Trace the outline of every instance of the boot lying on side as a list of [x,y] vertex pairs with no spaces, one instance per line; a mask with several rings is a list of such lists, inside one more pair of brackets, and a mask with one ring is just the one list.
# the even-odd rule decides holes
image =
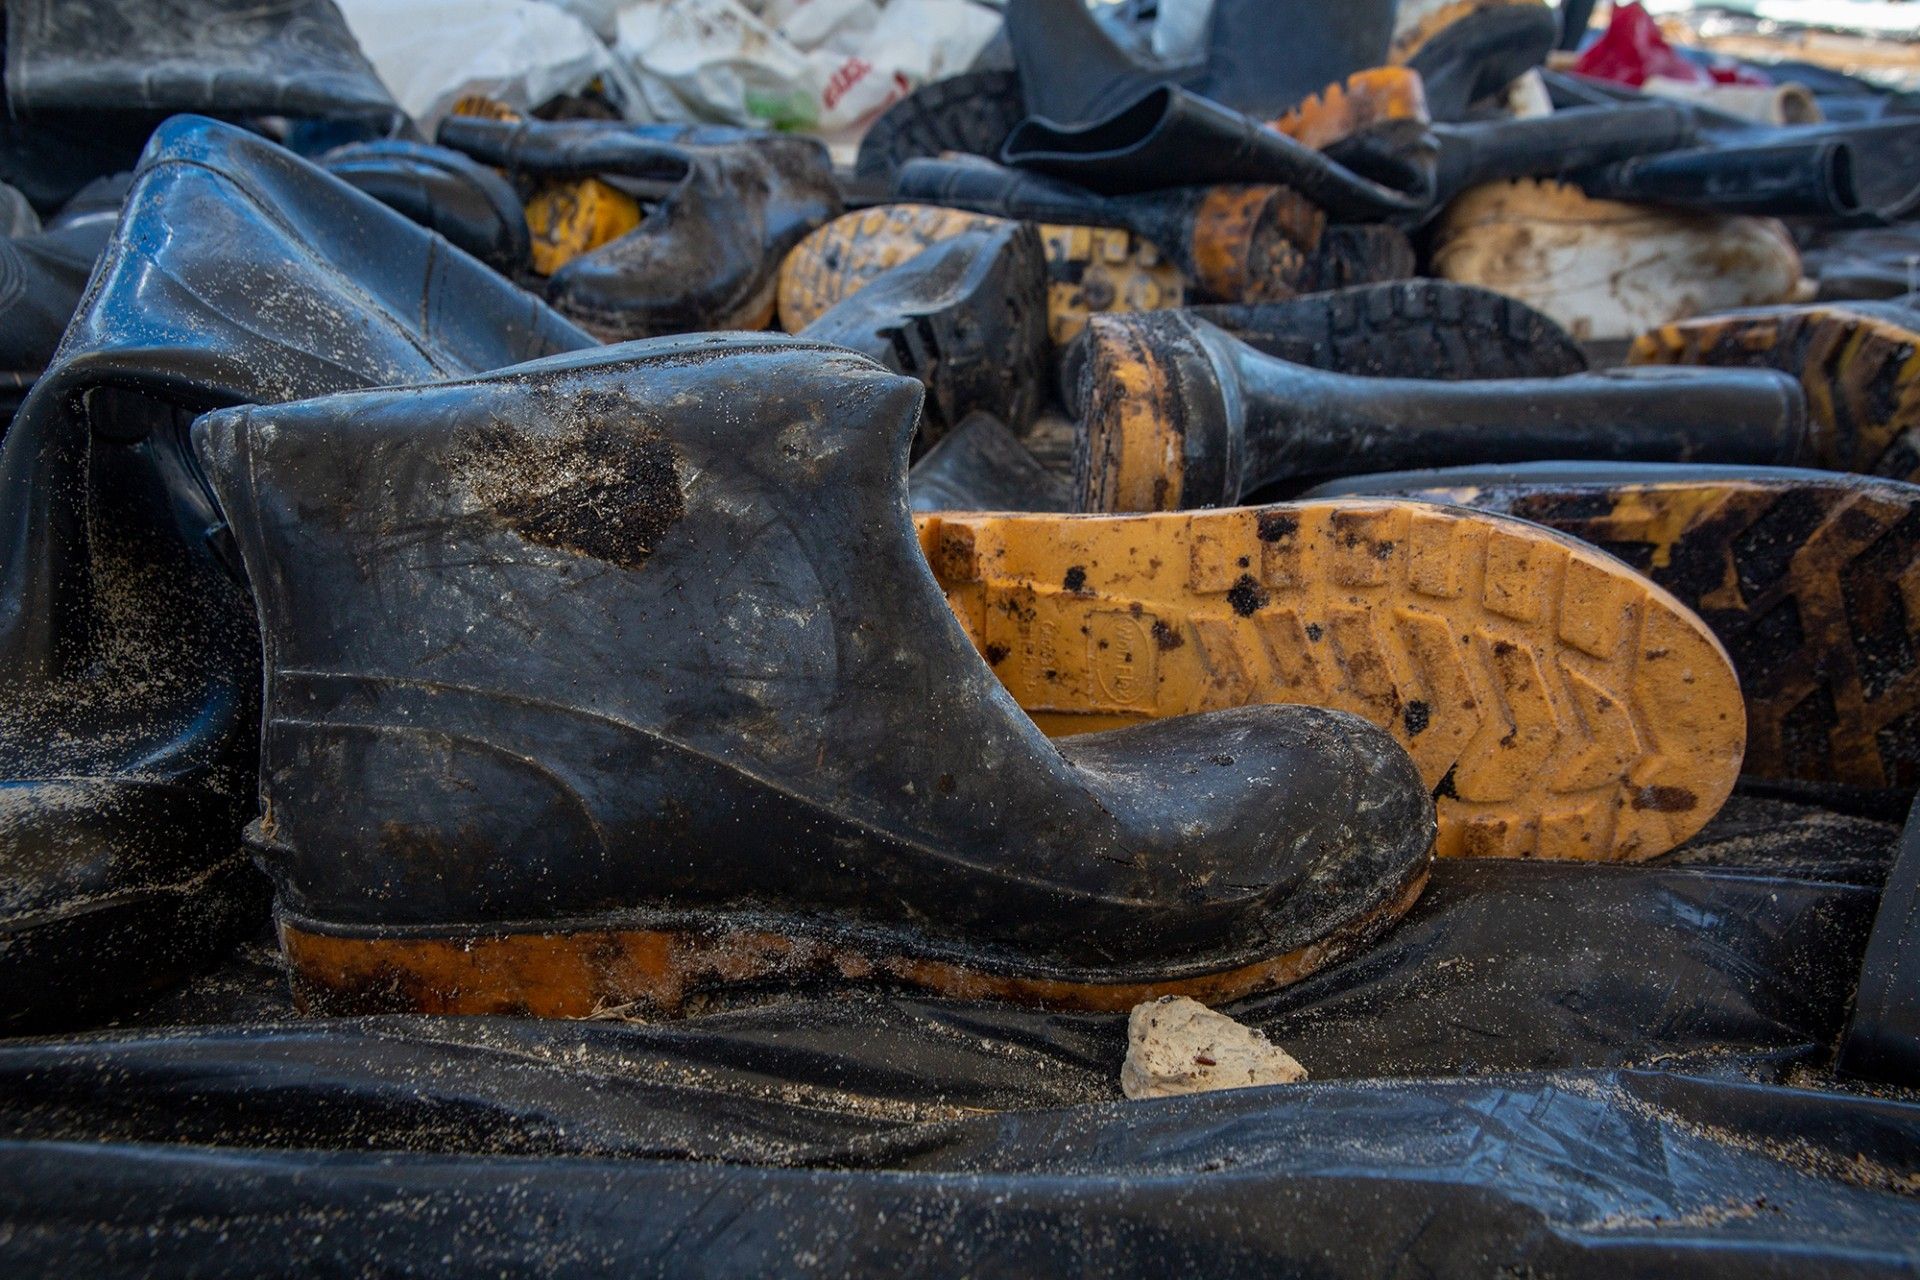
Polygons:
[[1398,229],[1382,228],[1387,240],[1365,239],[1372,262],[1354,260],[1354,242],[1337,241],[1334,233],[1358,228],[1330,227],[1321,208],[1285,186],[1231,185],[1180,187],[1132,195],[1102,196],[1065,182],[971,158],[964,160],[912,160],[899,170],[893,192],[897,198],[1046,224],[1120,227],[1149,240],[1180,268],[1195,298],[1223,302],[1249,302],[1285,298],[1319,286],[1329,272],[1351,277],[1370,268],[1379,274],[1340,281],[1347,284],[1403,277],[1414,267],[1412,253]]
[[1037,415],[1046,392],[1049,355],[1046,272],[1040,239],[1030,224],[995,221],[938,244],[883,274],[807,326],[801,336],[860,352],[891,370],[919,379],[929,391],[915,444],[916,455],[936,442],[955,424],[976,411],[1018,428]]
[[809,233],[841,211],[826,147],[814,139],[718,126],[632,126],[599,121],[519,122],[450,116],[438,131],[438,141],[519,178],[578,178],[604,174],[669,186],[638,228],[611,243],[566,262],[548,278],[547,297],[558,310],[607,342],[699,330],[765,328],[773,318],[777,272],[784,255]]
[[1769,780],[1911,795],[1920,776],[1920,619],[1905,603],[1902,585],[1920,573],[1920,486],[1824,471],[1678,464],[1539,464],[1379,474],[1322,486],[1313,496],[1400,494],[1509,514],[1563,531],[1621,556],[1699,613],[1731,653],[1746,701],[1749,737],[1743,772]]
[[[777,297],[781,328],[794,334],[884,273],[945,240],[976,228],[1010,224],[1008,219],[929,204],[890,203],[845,214],[813,232],[788,254],[780,269]],[[1148,239],[1126,228],[1035,223],[1045,249],[1048,335],[1055,344],[1066,344],[1082,331],[1089,315],[1108,310],[1148,310],[1182,305],[1186,294],[1186,275]]]
[[1636,861],[1666,852],[1710,820],[1735,783],[1745,735],[1739,683],[1720,643],[1678,600],[1608,554],[1522,520],[1405,502],[1345,500],[1139,516],[942,514],[919,519],[922,544],[950,603],[1000,679],[1048,734],[1077,734],[1247,703],[1302,703],[1353,712],[1390,731],[1410,752],[1438,803],[1438,855]]
[[399,380],[453,376],[592,343],[534,299],[442,240],[273,144],[243,130],[183,115],[157,129],[85,302],[0,450],[0,807],[0,1024],[15,1029],[81,1023],[98,1010],[139,997],[205,962],[265,916],[260,886],[239,842],[254,804],[258,755],[259,638],[230,538],[186,444],[191,419],[212,406],[286,399]]
[[[1578,345],[1551,319],[1518,300],[1487,290],[1448,281],[1420,278],[1308,294],[1283,301],[1237,305],[1206,305],[1184,308],[1184,315],[1211,325],[1258,352],[1299,365],[1365,377],[1453,381],[1508,378],[1550,378],[1587,371],[1588,364]],[[1088,340],[1082,335],[1060,354],[1058,384],[1073,413],[1083,413]]]
[[1578,457],[1652,461],[1691,460],[1786,464],[1812,457],[1820,435],[1793,380],[1769,370],[1620,370],[1562,377],[1455,381],[1350,376],[1317,370],[1265,355],[1182,311],[1096,317],[1090,325],[1081,399],[1085,409],[1075,459],[1082,511],[1153,511],[1229,505],[1265,486],[1381,470]]
[[526,212],[513,188],[501,176],[448,148],[395,140],[349,144],[326,153],[319,162],[327,171],[509,276],[525,271],[532,253]]
[[1432,203],[1432,165],[1402,167],[1417,185],[1398,189],[1360,174],[1263,123],[1171,85],[1159,85],[1095,122],[1069,128],[1038,117],[1025,121],[1008,136],[1000,157],[1006,164],[1059,178],[1109,196],[1215,184],[1281,185],[1293,189],[1337,218],[1368,221],[1423,216]]
[[1804,461],[1825,468],[1876,473],[1904,479],[1920,478],[1920,450],[1913,442],[1920,418],[1920,312],[1896,302],[1870,301],[1801,306],[1761,307],[1703,316],[1670,324],[1638,337],[1627,355],[1631,364],[1775,369],[1799,379],[1819,431],[1819,448]]
[[364,55],[333,0],[167,0],[163,6],[148,0],[10,0],[6,7],[6,91],[11,114],[21,118],[76,116],[164,116],[181,111],[230,117],[261,115],[361,121],[386,131],[400,126],[406,118]]
[[922,389],[854,354],[782,337],[702,335],[572,355],[472,379],[214,413],[195,424],[195,447],[232,522],[258,597],[269,664],[258,851],[278,890],[278,920],[297,995],[310,1012],[393,1010],[579,1017],[606,1008],[672,1015],[792,982],[889,983],[951,994],[1112,1011],[1165,992],[1220,1001],[1287,982],[1351,950],[1403,912],[1423,882],[1433,834],[1432,805],[1407,754],[1373,726],[1333,710],[1253,707],[1088,737],[1055,749],[997,684],[941,598],[907,516],[904,469]]

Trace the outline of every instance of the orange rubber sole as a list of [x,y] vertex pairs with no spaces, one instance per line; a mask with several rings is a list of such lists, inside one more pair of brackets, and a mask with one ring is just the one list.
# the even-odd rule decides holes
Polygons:
[[1389,730],[1408,750],[1437,797],[1438,855],[1629,861],[1655,857],[1691,836],[1719,809],[1739,773],[1746,733],[1741,692],[1726,650],[1681,602],[1609,555],[1556,532],[1503,516],[1396,500],[1333,500],[1266,507],[1128,516],[940,514],[916,517],[924,552],[964,629],[1009,691],[1047,733],[1058,736],[1254,702],[1306,703],[1353,712]]
[[526,203],[525,216],[531,234],[533,271],[546,277],[569,262],[637,229],[643,217],[639,201],[595,177],[547,184]]
[[1213,973],[1155,981],[1080,981],[1011,974],[897,951],[764,930],[586,930],[432,938],[349,936],[303,928],[282,918],[278,926],[297,1005],[306,1014],[339,1016],[389,1012],[582,1018],[614,1012],[636,1016],[683,1016],[737,998],[744,990],[827,983],[915,988],[954,998],[987,999],[1065,1010],[1120,1012],[1163,995],[1184,995],[1204,1003],[1222,1003],[1285,986],[1363,948],[1407,912],[1426,885],[1424,867],[1382,905],[1326,938],[1294,951]]
[[1270,124],[1272,128],[1317,151],[1381,124],[1405,120],[1428,121],[1429,113],[1420,74],[1400,65],[1364,69],[1308,97]]

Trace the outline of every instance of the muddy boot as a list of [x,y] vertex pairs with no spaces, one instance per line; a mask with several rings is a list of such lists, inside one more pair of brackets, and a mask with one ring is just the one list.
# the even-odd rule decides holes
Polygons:
[[199,112],[229,117],[261,115],[362,121],[384,132],[400,126],[406,118],[367,60],[332,0],[169,0],[162,13],[146,0],[14,0],[6,5],[6,91],[11,114],[20,118],[104,115],[162,117],[179,112]]
[[1905,480],[1920,477],[1920,458],[1907,439],[1920,424],[1920,316],[1912,308],[1887,302],[1850,302],[1841,304],[1768,308],[1705,316],[1663,327],[1636,340],[1629,353],[1630,363],[1778,369],[1799,379],[1819,430],[1819,448],[1807,461],[1831,469],[1889,474]]
[[61,347],[0,446],[0,520],[9,552],[0,559],[0,962],[0,1024],[10,1029],[83,1023],[104,1008],[140,998],[213,957],[238,934],[264,923],[265,904],[239,835],[256,802],[260,641],[230,539],[186,445],[187,424],[213,405],[282,400],[399,379],[447,377],[591,343],[525,293],[402,217],[253,134],[195,117],[177,117],[157,130],[114,235]]
[[[1359,376],[1452,381],[1501,378],[1549,378],[1587,371],[1586,357],[1566,333],[1550,319],[1517,300],[1486,290],[1439,280],[1419,279],[1316,293],[1280,302],[1240,305],[1210,305],[1185,308],[1185,315],[1207,322],[1260,353],[1310,367]],[[1062,349],[1056,382],[1074,414],[1082,413],[1088,340],[1083,336]]]
[[1330,159],[1386,187],[1407,191],[1432,190],[1439,155],[1423,86],[1417,73],[1403,67],[1375,67],[1356,73],[1309,96],[1270,123],[1270,127],[1315,150],[1325,151]]
[[1410,751],[1438,804],[1438,855],[1637,860],[1661,854],[1700,829],[1730,792],[1739,769],[1744,726],[1739,685],[1720,643],[1679,601],[1609,555],[1530,523],[1403,502],[1324,501],[1201,513],[1134,516],[928,516],[919,520],[922,543],[951,604],[1007,689],[1049,734],[1075,734],[1212,709],[1268,702],[1305,703],[1353,712],[1389,730]]
[[782,337],[701,336],[578,355],[468,380],[208,415],[194,436],[259,592],[270,668],[259,853],[276,882],[280,932],[300,1001],[313,1013],[401,1009],[578,1017],[609,1008],[668,1015],[793,984],[874,982],[1064,1007],[1117,1010],[1164,991],[1224,1000],[1289,981],[1358,944],[1402,912],[1422,881],[1433,829],[1430,803],[1405,752],[1363,721],[1321,709],[1250,708],[1094,737],[1057,751],[995,683],[942,600],[907,518],[904,470],[922,389],[854,354]]
[[[976,228],[1013,224],[1007,219],[937,206],[899,203],[848,213],[810,234],[782,262],[777,292],[780,326],[794,334],[885,272],[948,239]],[[1127,229],[1036,223],[1044,247],[1049,338],[1056,346],[1069,342],[1082,331],[1089,315],[1106,310],[1148,310],[1182,305],[1186,291],[1185,274],[1145,238]]]
[[917,513],[949,511],[1070,511],[1074,508],[1071,474],[1046,464],[1004,424],[985,414],[974,414],[949,433],[913,464],[908,476],[910,508]]
[[1271,186],[1187,187],[1129,196],[1100,196],[1066,182],[999,167],[983,161],[914,160],[901,168],[894,189],[898,198],[1053,225],[1106,226],[1128,230],[1156,245],[1182,272],[1194,298],[1225,302],[1260,301],[1294,296],[1315,269],[1328,229],[1323,211],[1288,188]]
[[451,149],[412,142],[389,140],[346,145],[328,152],[319,162],[327,171],[509,276],[526,270],[531,255],[527,215],[514,189],[499,175]]
[[1333,10],[1309,0],[1216,0],[1201,55],[1175,63],[1159,62],[1130,53],[1116,44],[1080,0],[1018,0],[1008,6],[1007,26],[1029,115],[1068,125],[1100,119],[1155,85],[1173,81],[1239,111],[1270,119],[1356,71],[1385,63],[1393,26],[1392,0],[1365,0]]
[[1753,778],[1909,795],[1920,781],[1920,619],[1905,605],[1901,585],[1920,572],[1920,487],[1890,481],[1785,468],[1548,463],[1514,467],[1469,467],[1369,476],[1325,486],[1315,494],[1401,494],[1510,514],[1561,530],[1620,555],[1699,613],[1730,651],[1744,691],[1749,729],[1744,771]]
[[1424,215],[1432,200],[1431,182],[1412,189],[1394,188],[1364,176],[1252,118],[1173,86],[1161,85],[1125,103],[1109,115],[1086,125],[1067,127],[1036,118],[1025,121],[1010,134],[1000,156],[1007,164],[1056,177],[1106,195],[1123,195],[1174,187],[1198,187],[1216,184],[1274,184],[1291,188],[1340,220],[1369,221]]
[[802,332],[807,338],[860,352],[891,370],[921,380],[928,392],[915,445],[916,454],[931,446],[964,417],[976,411],[1017,427],[1029,422],[1041,407],[1049,374],[1045,260],[1039,237],[1029,224],[1002,222],[962,233],[893,268],[826,313]]
[[1514,181],[1476,187],[1450,203],[1434,229],[1433,274],[1515,296],[1555,319],[1579,341],[1627,340],[1653,327],[1714,310],[1791,301],[1800,283],[1799,258],[1785,229],[1774,220],[1688,212],[1591,199],[1574,187],[1546,181]]
[[1559,26],[1556,12],[1542,0],[1410,0],[1399,7],[1389,59],[1419,72],[1426,87],[1433,118],[1438,121],[1464,120],[1472,103],[1500,94],[1514,79],[1543,63],[1557,41]]
[[1154,511],[1229,505],[1263,486],[1345,474],[1480,461],[1527,461],[1567,457],[1791,463],[1809,456],[1814,445],[1803,397],[1792,380],[1767,370],[1723,371],[1716,378],[1646,378],[1651,369],[1552,378],[1449,382],[1330,374],[1270,357],[1183,313],[1098,317],[1090,324],[1082,400],[1086,407],[1075,470],[1084,512]]
[[825,146],[811,139],[715,126],[635,126],[598,122],[515,122],[451,116],[439,128],[439,141],[517,177],[576,178],[604,175],[669,185],[637,230],[561,266],[548,280],[547,297],[556,308],[607,342],[692,330],[765,328],[773,318],[777,270],[783,258],[805,235],[841,211]]

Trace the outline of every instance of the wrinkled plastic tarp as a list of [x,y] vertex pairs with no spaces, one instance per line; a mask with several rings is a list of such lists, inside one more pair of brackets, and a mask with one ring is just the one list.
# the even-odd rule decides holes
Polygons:
[[1367,956],[1231,1010],[1307,1064],[1313,1082],[1131,1104],[1117,1098],[1126,1019],[873,993],[786,999],[668,1024],[400,1017],[306,1022],[293,1019],[267,943],[111,1031],[0,1045],[0,1257],[11,1273],[161,1269],[240,1274],[324,1267],[335,1271],[785,1273],[933,1272],[1384,1275],[1909,1274],[1920,1262],[1920,1098],[1837,1088],[1827,1075],[1898,827],[1740,796],[1701,838],[1651,866],[1443,863],[1414,911]]

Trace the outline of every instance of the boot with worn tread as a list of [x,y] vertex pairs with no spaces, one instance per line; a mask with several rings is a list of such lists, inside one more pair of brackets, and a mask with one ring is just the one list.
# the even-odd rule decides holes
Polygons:
[[1830,469],[1886,474],[1908,480],[1920,475],[1920,459],[1902,440],[1920,424],[1920,314],[1903,305],[1871,302],[1842,303],[1753,309],[1705,316],[1666,325],[1638,337],[1628,353],[1629,363],[1772,368],[1799,378],[1812,415],[1824,428],[1813,464]]
[[1325,493],[1409,496],[1500,512],[1545,524],[1618,555],[1699,613],[1731,653],[1744,693],[1750,730],[1744,772],[1757,778],[1909,793],[1920,783],[1920,610],[1912,603],[1920,576],[1920,487],[1888,480],[1786,468],[1667,465],[1560,465],[1473,467],[1371,476],[1322,488]]
[[956,614],[1001,680],[1047,733],[1071,734],[1251,702],[1297,702],[1348,710],[1386,728],[1409,750],[1437,799],[1440,855],[1636,861],[1661,854],[1692,834],[1715,813],[1738,775],[1746,721],[1730,659],[1709,630],[1674,597],[1595,548],[1527,522],[1392,500],[1332,500],[1200,513],[1121,517],[943,514],[919,518],[921,543]]
[[276,886],[279,929],[298,998],[310,1013],[410,1011],[576,1017],[607,1009],[669,1015],[794,987],[880,984],[1062,1007],[1117,1010],[1167,992],[1220,1002],[1287,983],[1358,947],[1407,909],[1425,879],[1433,830],[1431,802],[1407,753],[1365,721],[1323,708],[1246,707],[1050,744],[992,677],[942,600],[906,511],[905,462],[923,390],[854,353],[779,336],[704,335],[599,349],[466,379],[206,415],[194,427],[194,445],[229,517],[259,600],[268,664],[260,818],[249,837]]

